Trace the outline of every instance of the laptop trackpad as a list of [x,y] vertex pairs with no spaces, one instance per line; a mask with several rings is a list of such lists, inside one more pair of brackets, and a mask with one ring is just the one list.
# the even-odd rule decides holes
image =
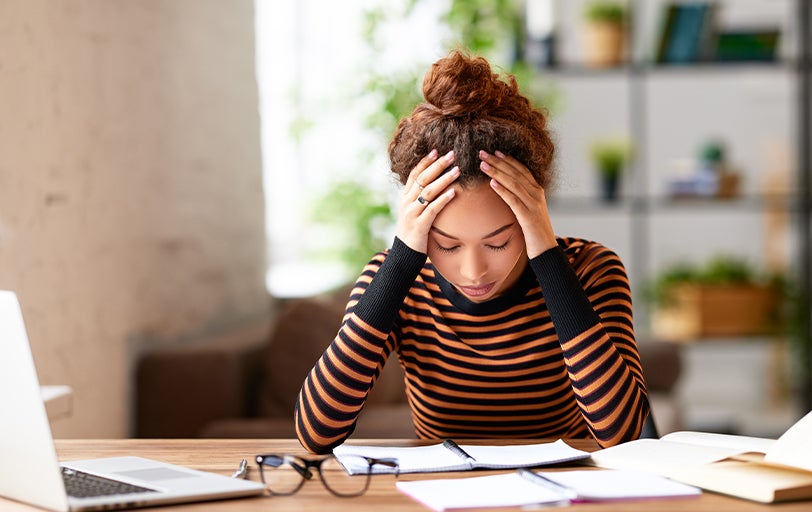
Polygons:
[[156,481],[195,477],[199,477],[200,475],[190,472],[179,471],[169,468],[155,467],[157,468],[150,468],[135,470],[115,472],[116,474],[143,481]]

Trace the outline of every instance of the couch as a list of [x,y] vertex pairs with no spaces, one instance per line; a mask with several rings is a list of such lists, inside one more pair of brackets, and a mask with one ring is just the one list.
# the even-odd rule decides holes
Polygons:
[[[294,404],[301,385],[310,369],[334,336],[343,314],[346,294],[343,290],[338,293],[317,297],[293,299],[282,305],[271,328],[239,343],[214,343],[205,347],[163,348],[142,354],[136,365],[136,403],[135,436],[149,438],[287,438],[295,436],[293,417]],[[392,356],[388,361],[359,418],[354,436],[372,438],[415,438],[404,390],[403,374],[396,358]],[[663,342],[643,341],[639,345],[644,372],[659,434],[679,429],[679,414],[672,393],[681,369],[678,345]]]

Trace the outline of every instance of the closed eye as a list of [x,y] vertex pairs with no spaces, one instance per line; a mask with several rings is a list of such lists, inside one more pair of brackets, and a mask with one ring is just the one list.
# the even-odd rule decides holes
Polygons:
[[448,253],[452,253],[456,252],[459,248],[460,247],[459,245],[450,247],[445,247],[435,242],[435,245],[437,249],[441,252]]
[[510,242],[511,240],[512,239],[508,239],[504,244],[496,246],[497,245],[486,245],[486,247],[496,252],[505,250]]

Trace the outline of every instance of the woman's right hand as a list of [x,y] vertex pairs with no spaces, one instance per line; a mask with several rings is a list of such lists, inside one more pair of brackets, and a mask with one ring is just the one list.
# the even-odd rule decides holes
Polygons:
[[438,150],[433,150],[419,162],[410,173],[402,194],[398,214],[396,234],[398,238],[413,250],[423,253],[427,253],[428,233],[436,217],[443,207],[453,199],[455,190],[449,187],[459,175],[459,170],[456,166],[447,172],[443,173],[454,161],[454,155],[453,150],[438,158]]

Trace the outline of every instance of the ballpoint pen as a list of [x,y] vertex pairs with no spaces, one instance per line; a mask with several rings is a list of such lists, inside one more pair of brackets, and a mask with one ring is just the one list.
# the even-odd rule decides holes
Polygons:
[[557,493],[562,496],[563,500],[562,501],[572,502],[578,500],[579,496],[577,492],[570,488],[544,476],[525,468],[521,468],[517,470],[522,477],[538,485],[540,485]]
[[237,470],[232,474],[232,478],[239,478],[243,479],[247,478],[248,470],[249,470],[246,459],[242,459]]
[[472,464],[476,462],[476,461],[473,457],[460,447],[457,443],[452,440],[448,439],[442,443],[445,447],[449,449],[457,455],[464,459],[467,462]]

